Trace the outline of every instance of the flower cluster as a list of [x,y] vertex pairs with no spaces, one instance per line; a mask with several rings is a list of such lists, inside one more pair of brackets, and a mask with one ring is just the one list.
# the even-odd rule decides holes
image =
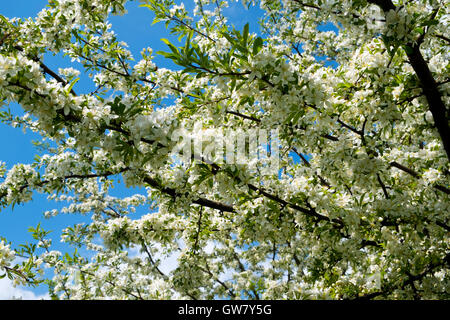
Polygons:
[[[137,60],[107,21],[109,14],[125,14],[125,0],[53,1],[33,19],[0,19],[0,41],[0,121],[39,132],[49,143],[40,143],[45,152],[33,164],[0,165],[0,206],[5,207],[32,200],[33,189],[48,195],[48,199],[66,203],[62,208],[44,212],[48,219],[61,213],[84,214],[85,221],[63,229],[61,241],[78,249],[71,254],[53,250],[55,241],[40,226],[32,231],[36,244],[20,246],[13,250],[2,241],[0,245],[0,267],[10,265],[17,251],[28,260],[12,276],[25,281],[37,274],[54,276],[46,280],[52,297],[64,299],[232,299],[377,298],[448,298],[450,209],[448,124],[445,120],[449,101],[448,10],[439,0],[401,1],[377,0],[241,1],[245,4],[258,4],[265,13],[261,18],[261,28],[257,33],[249,23],[239,30],[230,24],[226,14],[240,7],[226,1],[196,0],[192,15],[188,5],[170,0],[143,0],[143,10],[148,9],[185,43],[181,47],[164,38],[169,50],[161,55],[179,66],[176,71],[156,65],[152,48],[145,48]],[[45,52],[64,53],[79,65],[52,71],[45,63]],[[92,77],[93,91],[80,93],[77,86],[78,77]],[[9,102],[19,102],[26,115],[16,116],[2,109]],[[182,162],[178,155],[180,139],[194,141],[185,148]],[[114,188],[124,182],[128,194],[119,196]],[[227,152],[238,143],[239,154]],[[255,132],[259,140],[255,148]]]

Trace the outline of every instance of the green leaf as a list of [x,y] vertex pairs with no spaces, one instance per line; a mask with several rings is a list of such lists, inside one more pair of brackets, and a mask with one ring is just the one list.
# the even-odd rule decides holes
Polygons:
[[4,21],[6,24],[12,28],[15,28],[13,24],[10,23],[8,19],[4,16],[0,14],[0,19]]
[[190,41],[192,37],[193,33],[192,29],[188,34],[185,45],[184,49],[185,57],[190,51],[189,49],[190,45]]

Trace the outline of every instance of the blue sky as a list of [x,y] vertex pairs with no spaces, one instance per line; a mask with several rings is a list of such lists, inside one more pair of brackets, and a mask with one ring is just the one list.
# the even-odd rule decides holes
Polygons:
[[[35,227],[39,222],[45,230],[53,230],[52,237],[57,248],[64,249],[58,240],[62,228],[85,221],[89,221],[89,216],[69,215],[62,214],[50,219],[44,219],[43,214],[46,210],[60,208],[61,204],[50,202],[46,199],[46,195],[35,193],[33,201],[16,207],[12,210],[8,208],[0,210],[0,236],[5,237],[14,244],[33,241],[27,230],[29,226]],[[139,59],[141,49],[148,46],[152,47],[154,52],[167,50],[166,45],[159,39],[163,38],[176,39],[168,34],[162,22],[151,26],[154,15],[147,9],[138,7],[139,1],[131,1],[127,5],[128,14],[109,18],[114,30],[118,35],[120,40],[127,42],[132,53],[137,61]],[[42,140],[39,135],[28,131],[24,133],[21,129],[13,128],[0,122],[0,161],[6,162],[8,169],[17,163],[32,163],[35,155],[40,153],[32,144],[32,140]],[[14,1],[0,1],[0,14],[10,18],[15,17],[27,18],[34,17],[47,4],[47,0],[14,0]],[[247,11],[243,11],[242,4],[234,4],[224,12],[237,29],[242,29],[246,22],[250,22],[250,32],[258,32],[257,20],[261,13],[260,9],[252,8]],[[48,290],[44,285],[35,289],[23,288],[13,288],[7,279],[1,279],[0,284],[0,299],[6,299],[15,296],[21,296],[25,299],[35,299],[42,296]],[[82,71],[81,65],[71,64],[70,59],[59,56],[46,55],[43,60],[52,70],[71,66]],[[82,78],[74,88],[77,93],[90,92],[94,88],[88,77]],[[123,186],[115,189],[115,196],[127,196],[139,190],[128,190]],[[173,68],[173,64],[165,59],[157,56],[154,62],[160,67]],[[14,114],[20,113],[21,107],[16,104],[11,104],[10,107]],[[191,1],[185,1],[186,7],[192,9]],[[242,12],[247,12],[243,19]]]

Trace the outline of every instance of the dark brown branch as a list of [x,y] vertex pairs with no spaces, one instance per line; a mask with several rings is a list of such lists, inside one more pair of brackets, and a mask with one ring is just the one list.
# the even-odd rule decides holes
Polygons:
[[[192,202],[199,205],[226,212],[235,212],[235,210],[232,206],[215,201],[200,197]],[[158,183],[158,181],[150,177],[145,177],[144,180],[148,185],[174,198],[181,196],[175,189],[162,186]]]
[[228,291],[229,295],[234,298],[236,297],[236,294],[235,294],[233,289],[226,285],[226,283],[222,281],[216,276],[212,273],[207,263],[205,262],[206,269],[199,265],[197,265],[198,268],[209,275],[210,276],[218,283],[227,291]]
[[[307,167],[311,167],[311,165],[307,159],[299,152],[298,151],[294,146],[291,150],[300,157],[300,158]],[[316,172],[315,174],[319,179],[320,180],[322,185],[324,185],[328,188],[332,186],[320,175]]]
[[[39,64],[45,74],[47,74],[54,78],[55,80],[65,86],[68,84],[66,80],[65,80],[52,70],[46,65],[37,57],[32,57],[31,59]],[[21,52],[23,52],[23,48],[20,46],[14,46],[15,49]],[[71,88],[71,93],[76,96],[76,94],[74,90],[72,89]]]
[[358,130],[355,128],[345,123],[339,119],[337,121],[341,126],[346,128],[355,133],[361,136],[363,136],[362,131]]
[[31,285],[35,283],[35,282],[36,281],[29,277],[25,274],[19,269],[17,269],[11,268],[5,265],[1,265],[3,266],[1,267],[5,269],[7,273],[12,273],[18,276],[24,280],[26,282]]
[[165,16],[169,19],[171,20],[179,23],[186,27],[192,31],[198,34],[214,43],[216,42],[216,41],[207,35],[186,23],[175,16],[171,16],[166,14]]
[[390,163],[390,166],[393,167],[397,168],[407,173],[416,178],[419,178],[419,174],[413,170],[398,163],[394,161]]
[[449,226],[443,222],[441,221],[436,221],[436,224],[441,227],[445,229],[446,231],[450,232],[450,226]]
[[169,278],[167,276],[167,275],[162,272],[156,264],[145,242],[142,242],[142,247],[143,247],[148,259],[150,263],[159,274],[165,279]]
[[391,10],[395,10],[396,8],[394,4],[393,4],[391,0],[369,0],[366,2],[378,5],[384,12],[387,12]]
[[[390,163],[391,168],[392,167],[394,167],[398,169],[407,173],[415,178],[420,178],[420,174],[413,170],[398,163],[394,161]],[[450,194],[450,189],[440,185],[433,185],[434,188],[443,192],[447,194]]]
[[266,191],[262,188],[259,188],[249,183],[248,186],[250,189],[264,196],[269,199],[274,201],[284,206],[289,207],[296,210],[301,212],[307,215],[315,218],[319,221],[326,221],[331,222],[341,227],[343,226],[343,222],[340,220],[334,218],[332,219],[326,216],[320,214],[313,208],[307,204],[308,208],[305,208],[295,204],[282,199],[277,196]]
[[428,102],[430,111],[433,116],[435,126],[439,133],[445,150],[447,154],[447,157],[450,161],[450,129],[448,123],[448,118],[445,104],[442,100],[437,84],[428,67],[421,53],[418,45],[408,46],[413,50],[411,51],[407,50],[408,58],[420,81],[423,92]]
[[260,119],[240,113],[235,111],[227,110],[226,113],[234,115],[242,118],[245,119],[260,123],[261,121]]
[[200,210],[199,216],[197,224],[197,230],[195,238],[195,242],[193,248],[194,252],[197,252],[198,248],[199,239],[201,230],[201,226],[203,213],[203,207],[201,207]]

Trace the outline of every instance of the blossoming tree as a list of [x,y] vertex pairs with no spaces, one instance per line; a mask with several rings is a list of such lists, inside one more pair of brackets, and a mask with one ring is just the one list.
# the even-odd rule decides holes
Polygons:
[[[196,0],[193,13],[171,0],[142,0],[142,10],[152,10],[156,21],[165,22],[170,32],[181,37],[181,47],[164,39],[169,49],[161,54],[181,67],[173,71],[155,65],[151,48],[142,49],[141,57],[134,57],[115,34],[107,20],[109,14],[123,14],[126,0],[51,0],[35,19],[9,19],[0,15],[0,100],[3,106],[16,101],[23,108],[24,116],[10,113],[3,107],[0,116],[4,123],[28,128],[51,140],[53,147],[31,164],[16,164],[9,170],[1,163],[0,204],[3,208],[32,200],[33,192],[47,193],[50,199],[70,201],[64,212],[87,214],[90,222],[66,227],[61,240],[90,254],[68,253],[55,251],[46,231],[39,227],[31,230],[37,244],[9,244],[5,238],[0,243],[0,274],[15,279],[16,283],[34,285],[46,281],[52,298],[71,299],[216,299],[407,298],[450,298],[450,232],[449,29],[449,8],[447,0],[281,0],[241,1],[246,5],[259,5],[265,12],[259,34],[250,33],[248,25],[237,31],[228,21],[222,10],[230,4],[223,0]],[[266,157],[252,157],[231,162],[217,152],[207,159],[202,148],[187,161],[180,162],[173,152],[179,142],[173,133],[182,128],[189,130],[191,138],[198,138],[209,129],[241,132],[278,130],[276,150],[280,169],[271,172]],[[43,58],[46,52],[63,53],[84,65],[81,72],[90,76],[98,89],[86,94],[78,94],[76,84],[80,71],[71,68],[51,70]],[[127,198],[112,197],[110,191],[116,178],[147,191]],[[167,272],[160,265],[171,254],[177,256],[177,266]],[[136,218],[129,217],[135,206],[146,206],[149,213]],[[336,30],[317,28],[325,23],[332,24]],[[52,270],[52,277],[44,279],[44,270]],[[59,213],[56,209],[46,213],[49,217]],[[131,247],[138,248],[140,254],[132,254]],[[199,123],[204,130],[192,130]]]

